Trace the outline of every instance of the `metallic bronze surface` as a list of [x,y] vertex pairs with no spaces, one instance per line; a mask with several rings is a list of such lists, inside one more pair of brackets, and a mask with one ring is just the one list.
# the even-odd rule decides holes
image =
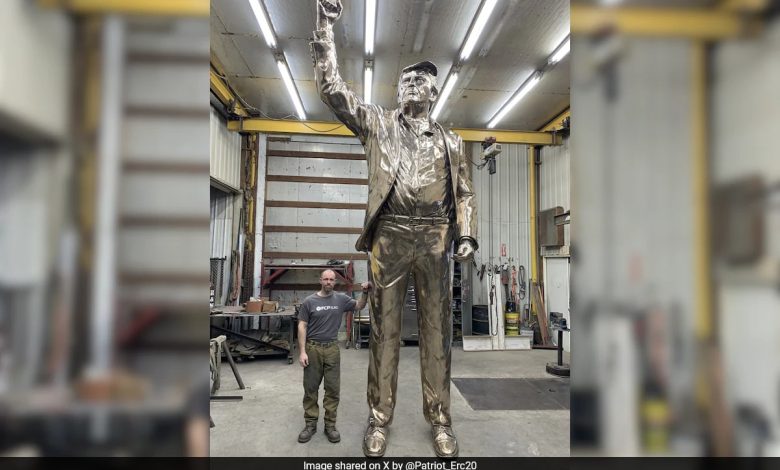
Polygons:
[[[339,74],[332,27],[342,10],[341,1],[319,0],[317,28],[311,45],[317,85],[322,99],[340,120],[359,138],[365,149],[368,171],[368,199],[363,231],[357,241],[356,250],[369,252],[369,280],[373,285],[369,301],[372,309],[367,396],[370,413],[363,444],[364,455],[371,457],[383,456],[387,445],[387,428],[392,422],[396,398],[403,306],[409,276],[413,274],[417,299],[421,379],[423,391],[423,415],[433,427],[434,448],[439,457],[457,456],[457,441],[452,433],[450,412],[451,316],[450,255],[459,261],[469,261],[477,247],[476,202],[472,187],[471,162],[465,153],[462,139],[430,118],[430,110],[438,96],[435,64],[424,62],[404,69],[399,79],[398,108],[390,110],[365,102],[348,87]],[[454,240],[457,244],[456,253],[451,253]]]

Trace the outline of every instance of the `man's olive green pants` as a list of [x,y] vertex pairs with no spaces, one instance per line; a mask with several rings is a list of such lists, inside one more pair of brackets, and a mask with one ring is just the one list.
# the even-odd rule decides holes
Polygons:
[[303,400],[304,416],[307,426],[316,426],[319,416],[318,398],[320,384],[324,381],[324,394],[323,403],[325,428],[335,427],[336,422],[340,391],[340,350],[337,342],[319,343],[306,341],[306,351],[310,364],[304,368],[304,396]]

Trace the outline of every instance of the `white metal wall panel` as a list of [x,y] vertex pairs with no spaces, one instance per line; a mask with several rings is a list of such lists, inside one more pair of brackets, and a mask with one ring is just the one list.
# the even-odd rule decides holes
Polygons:
[[266,247],[269,252],[279,251],[286,252],[317,252],[348,253],[355,252],[355,243],[359,235],[355,234],[334,234],[273,232],[265,234],[266,242]]
[[365,210],[334,209],[292,208],[286,208],[268,207],[266,213],[267,219],[267,225],[296,226],[304,226],[309,224],[311,220],[321,218],[328,221],[328,226],[335,227],[361,227],[363,223],[365,214]]
[[233,236],[233,225],[234,203],[233,195],[212,189],[210,223],[211,245],[210,258],[225,258],[229,261],[231,257],[231,250],[234,245]]
[[[506,262],[519,266],[525,266],[526,272],[530,274],[530,221],[528,209],[528,156],[527,145],[503,145],[503,151],[497,158],[497,172],[493,175],[489,175],[487,167],[480,170],[473,168],[473,179],[478,206],[479,230],[478,237],[479,249],[474,257],[477,264],[500,264]],[[472,277],[473,304],[488,304],[488,293],[476,275]],[[474,161],[478,161],[481,149],[480,143],[472,143],[471,148]],[[502,244],[506,246],[506,257],[500,257]]]
[[353,137],[341,137],[298,135],[290,135],[290,142],[272,141],[268,143],[269,150],[307,151],[320,152],[354,153],[359,154],[363,154],[363,149],[362,145],[358,139]]
[[0,114],[11,119],[4,119],[3,125],[17,121],[49,137],[64,139],[70,130],[71,118],[69,107],[71,95],[73,23],[65,11],[42,11],[39,5],[25,0],[11,0],[3,2],[3,12],[0,16],[0,28],[3,32],[4,41],[0,41],[0,87],[6,91],[0,94]]
[[[203,84],[209,81],[209,71],[200,64],[195,63],[191,64],[171,62],[167,64],[163,63],[130,62],[126,65],[125,79],[127,83],[124,91],[126,104],[130,106],[149,107],[161,107],[185,110],[191,110],[193,106],[192,96],[197,96],[202,90]],[[175,82],[178,89],[177,93],[171,93],[165,88],[158,85],[166,81]]]
[[123,125],[123,160],[128,161],[148,161],[172,163],[189,163],[193,162],[204,163],[208,161],[207,152],[209,148],[209,126],[205,119],[206,111],[204,108],[204,117],[185,117],[173,119],[168,117],[146,116],[126,116]]
[[[569,139],[565,138],[561,146],[544,146],[541,150],[541,163],[539,167],[539,211],[561,206],[565,212],[571,209],[570,197],[570,162]],[[570,246],[570,225],[564,225],[565,244]]]
[[123,215],[146,215],[162,217],[189,216],[203,216],[204,210],[200,196],[203,192],[203,187],[207,182],[203,175],[187,173],[177,174],[157,174],[145,173],[128,173],[122,176],[120,198],[120,210]]
[[268,173],[274,175],[303,176],[329,177],[352,178],[367,178],[367,165],[365,161],[338,160],[315,158],[300,158],[280,157],[268,156]]
[[124,228],[119,237],[121,249],[118,254],[118,263],[125,271],[136,272],[194,272],[203,273],[207,265],[207,261],[204,257],[193,255],[200,253],[206,254],[203,248],[207,246],[209,241],[209,234],[200,229],[181,228],[160,230],[156,228]]
[[225,122],[216,112],[213,108],[210,108],[210,176],[218,180],[222,183],[238,191],[241,187],[240,182],[241,154],[241,138],[240,134],[228,130]]
[[24,288],[40,285],[45,281],[47,274],[47,260],[51,255],[51,248],[46,237],[49,230],[51,213],[47,201],[46,194],[53,179],[53,162],[42,154],[30,148],[12,148],[0,142],[0,190],[0,267],[0,288]]
[[267,184],[268,190],[267,194],[268,200],[281,201],[285,200],[319,202],[366,203],[368,193],[366,185],[342,185],[338,184],[286,182],[268,181]]
[[[363,154],[363,147],[356,138],[290,135],[288,141],[266,141],[269,157],[265,159],[266,149],[261,147],[261,158],[266,161],[268,174],[273,175],[354,178],[367,178],[367,169],[365,160],[339,160],[318,158],[273,156],[274,150],[305,152],[351,153]],[[366,204],[368,191],[366,185],[356,185],[267,181],[265,195],[269,201],[296,201],[350,203]],[[265,225],[347,227],[362,228],[365,210],[293,208],[264,207]],[[264,234],[264,249],[268,251],[356,253],[354,247],[358,234],[331,234],[274,232]],[[301,300],[312,293],[304,291],[272,291],[272,298],[288,303]],[[285,274],[284,283],[316,283],[316,274],[308,272],[292,272]],[[366,261],[354,261],[356,284],[368,280]],[[274,259],[275,263],[303,262],[308,263],[325,263],[328,259]]]
[[[759,37],[749,40],[732,41],[719,45],[713,53],[712,124],[712,148],[713,156],[712,177],[715,183],[726,183],[745,176],[760,175],[767,185],[780,184],[780,159],[778,155],[776,135],[780,118],[780,95],[777,88],[780,78],[780,19],[776,18]],[[733,402],[757,406],[770,421],[772,435],[780,428],[780,410],[777,398],[780,393],[780,363],[772,360],[757,363],[756,358],[780,358],[780,342],[776,340],[780,325],[780,293],[777,288],[778,280],[755,274],[747,281],[724,275],[719,277],[718,316],[720,336],[724,351],[726,379]],[[775,266],[780,262],[780,214],[777,193],[765,207],[765,261]]]
[[[158,299],[166,303],[203,304],[208,295],[206,254],[211,252],[210,234],[206,230],[206,208],[210,205],[207,167],[209,160],[208,88],[196,83],[205,83],[209,52],[208,42],[202,39],[208,30],[208,21],[203,19],[167,19],[150,29],[146,20],[138,19],[128,23],[126,41],[128,61],[123,100],[127,112],[122,123],[122,158],[124,164],[150,164],[148,169],[123,172],[119,216],[159,219],[152,225],[136,225],[121,226],[118,233],[117,268],[121,275],[134,277],[137,281],[121,284],[117,292],[120,300],[137,304]],[[187,60],[162,63],[146,59],[157,54],[186,55]],[[201,228],[178,222],[200,218],[204,221]],[[161,113],[129,112],[133,108],[153,107]],[[179,279],[169,283],[154,281],[168,274]],[[203,58],[203,67],[194,66],[193,57]],[[157,171],[155,165],[169,165],[170,171]],[[197,79],[185,78],[187,73],[194,73]],[[202,283],[196,282],[199,275],[205,279]]]

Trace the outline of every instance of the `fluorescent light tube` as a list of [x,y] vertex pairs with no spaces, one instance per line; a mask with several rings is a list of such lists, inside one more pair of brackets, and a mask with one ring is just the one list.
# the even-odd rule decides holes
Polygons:
[[570,51],[570,38],[568,35],[566,38],[551,55],[548,60],[548,64],[552,65],[561,61]]
[[372,90],[373,74],[373,68],[369,66],[364,68],[364,101],[366,104],[371,103]]
[[266,42],[271,49],[276,49],[276,41],[271,23],[264,8],[260,5],[259,0],[249,0],[250,5],[256,18]]
[[306,116],[304,110],[301,100],[291,76],[289,69],[285,61],[281,60],[277,60],[277,64],[287,89],[296,109],[298,116],[301,120],[305,120]]
[[506,114],[520,102],[524,96],[528,94],[536,85],[541,80],[541,74],[535,72],[518,90],[508,103],[506,103],[489,123],[487,128],[493,128],[504,118]]
[[446,81],[442,91],[437,101],[431,116],[432,120],[436,120],[444,107],[446,101],[451,93],[458,78],[458,73],[451,73],[448,77]]
[[467,37],[460,55],[461,62],[467,60],[470,56],[475,46],[477,41],[482,33],[491,14],[497,4],[497,0],[486,0],[480,10],[476,20]]
[[365,23],[365,55],[371,56],[374,51],[374,45],[376,21],[376,16],[377,0],[365,0],[365,7],[366,14]]

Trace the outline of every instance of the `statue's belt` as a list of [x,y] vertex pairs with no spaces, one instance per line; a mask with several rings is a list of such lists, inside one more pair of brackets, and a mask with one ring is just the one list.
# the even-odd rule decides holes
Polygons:
[[450,224],[451,220],[446,217],[433,217],[411,216],[407,216],[387,214],[384,214],[379,217],[380,220],[387,221],[391,221],[399,224],[415,226],[416,225],[441,225]]

